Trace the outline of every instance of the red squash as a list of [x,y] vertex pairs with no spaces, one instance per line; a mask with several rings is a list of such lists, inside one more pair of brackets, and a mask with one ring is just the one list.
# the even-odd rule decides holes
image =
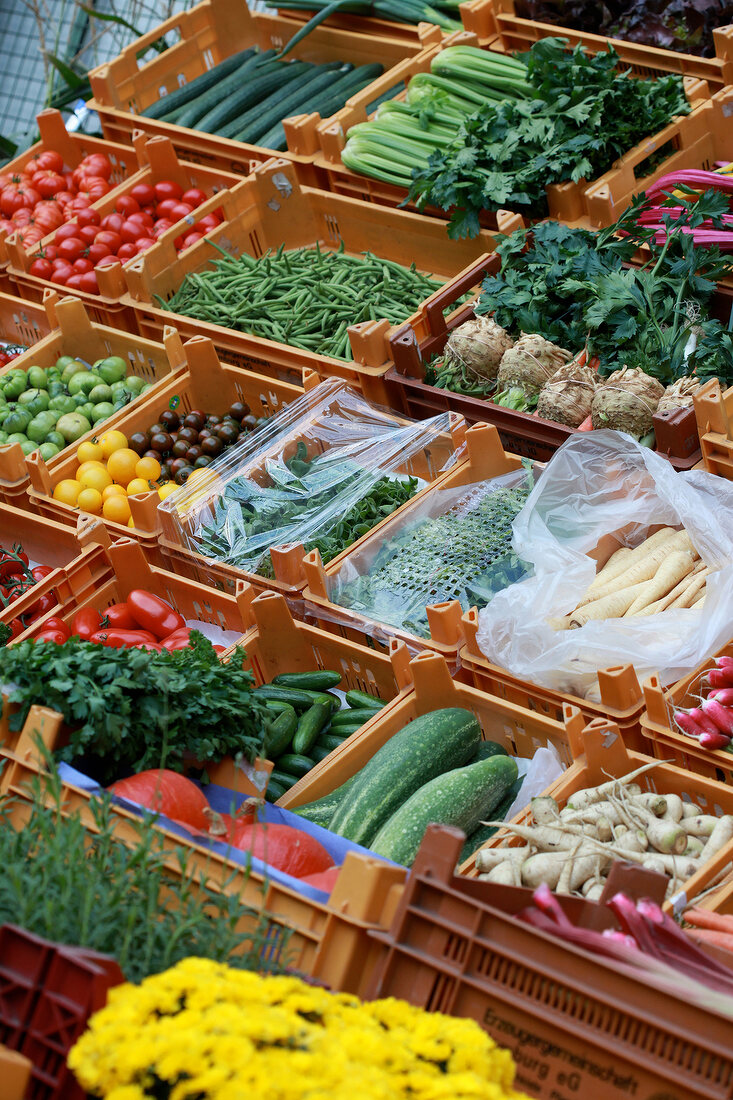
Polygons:
[[209,826],[207,799],[201,790],[190,780],[178,773],[165,769],[152,769],[116,782],[109,790],[114,794],[197,830],[207,830]]
[[333,861],[327,850],[316,840],[307,833],[287,825],[260,823],[250,824],[246,822],[235,822],[232,837],[232,845],[273,867],[297,878],[322,872],[333,866]]
[[301,877],[301,881],[330,894],[334,887],[339,874],[341,870],[340,866],[335,865],[321,872]]

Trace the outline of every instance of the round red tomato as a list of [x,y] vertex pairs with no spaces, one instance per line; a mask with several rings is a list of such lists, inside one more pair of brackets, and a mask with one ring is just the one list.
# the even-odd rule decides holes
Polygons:
[[156,196],[154,187],[148,183],[140,183],[131,188],[129,194],[141,207],[155,203]]
[[94,266],[90,259],[84,256],[82,256],[75,260],[72,265],[76,273],[83,274],[92,271]]
[[0,193],[0,213],[9,218],[15,211],[25,207],[32,209],[41,197],[38,191],[30,187],[19,184],[11,184],[3,189]]
[[219,215],[213,212],[204,216],[197,222],[197,226],[201,226],[206,227],[206,231],[216,227],[221,224],[222,220]]
[[83,289],[82,284],[82,273],[72,271],[72,274],[65,279],[64,284],[68,289],[79,291]]
[[88,207],[78,212],[76,219],[77,224],[82,227],[87,226],[92,226],[96,227],[100,225],[101,218],[98,210],[92,207]]
[[11,218],[12,224],[17,227],[27,225],[30,221],[32,217],[32,209],[27,207],[22,207],[14,212]]
[[52,282],[62,285],[66,285],[67,279],[75,275],[73,268],[70,264],[66,264],[63,266],[55,266],[50,278]]
[[85,246],[89,246],[95,241],[98,230],[96,226],[81,226],[78,230],[78,237],[84,242]]
[[207,196],[201,189],[195,188],[190,188],[181,195],[181,201],[190,204],[194,209],[206,201]]
[[132,258],[137,254],[137,245],[133,242],[124,242],[117,251],[117,258],[123,263]]
[[57,246],[66,239],[75,238],[77,233],[77,226],[73,223],[68,223],[63,225],[56,231],[54,239],[55,243]]
[[173,221],[177,221],[187,217],[193,212],[193,207],[186,203],[180,202],[176,204],[171,212],[170,216]]
[[79,168],[83,174],[102,178],[109,180],[112,173],[112,167],[111,163],[106,155],[101,153],[87,155],[80,163]]
[[64,161],[62,155],[56,151],[52,150],[45,150],[33,157],[33,163],[36,170],[51,170],[58,173],[63,173]]
[[96,176],[86,176],[83,181],[83,186],[79,190],[77,198],[84,196],[88,197],[90,203],[96,202],[110,191],[110,186],[106,179]]
[[141,237],[136,243],[136,255],[145,251],[157,242],[151,238]]
[[33,260],[29,269],[30,274],[46,280],[50,279],[52,274],[53,268],[50,260],[40,257]]
[[157,203],[155,214],[159,217],[170,218],[171,213],[177,204],[177,200],[173,199],[167,199]]
[[130,195],[123,195],[117,200],[115,208],[117,212],[122,213],[127,219],[132,214],[140,211],[140,204]]
[[156,198],[159,202],[167,199],[180,200],[183,194],[183,188],[174,181],[167,180],[165,181],[160,181],[155,184],[155,192]]
[[58,202],[64,210],[66,209],[75,197],[75,192],[67,191],[60,191],[54,197],[54,201]]
[[118,262],[119,257],[115,255],[109,254],[104,256],[95,263],[95,267],[96,269],[110,266]]
[[152,235],[157,240],[159,237],[170,229],[173,223],[166,219],[158,219],[152,231]]
[[182,243],[182,248],[185,249],[191,247],[203,238],[201,234],[193,232],[185,236]]
[[111,255],[111,249],[105,244],[95,240],[89,247],[86,254],[94,267],[103,259]]
[[49,198],[61,191],[65,191],[66,183],[64,177],[53,170],[40,170],[33,176],[33,186],[39,193],[42,198]]
[[125,220],[124,216],[116,212],[114,212],[102,218],[100,225],[103,230],[111,230],[118,233],[122,225]]
[[99,230],[95,239],[95,243],[104,245],[113,253],[117,251],[122,243],[122,239],[119,232],[109,229]]
[[85,244],[79,237],[66,237],[58,244],[59,256],[72,262],[79,258],[85,249]]
[[58,254],[58,250],[55,244],[47,244],[39,255],[40,255],[52,262],[57,259]]
[[88,208],[91,202],[88,194],[78,192],[67,206],[67,211],[69,216],[74,215],[84,209]]
[[139,223],[142,227],[152,228],[154,223],[152,217],[142,211],[138,211],[131,214],[126,220]]
[[95,294],[99,293],[99,288],[97,278],[95,273],[93,270],[84,273],[80,275],[81,283],[80,289],[85,292]]
[[123,223],[120,232],[120,236],[123,243],[135,243],[140,237],[144,235],[144,228],[140,222],[129,219]]

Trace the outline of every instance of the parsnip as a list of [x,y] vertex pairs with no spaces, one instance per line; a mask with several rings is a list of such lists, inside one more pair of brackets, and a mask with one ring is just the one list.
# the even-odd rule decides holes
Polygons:
[[511,861],[505,861],[492,869],[489,873],[478,876],[484,881],[492,882],[510,886],[521,885],[517,871],[519,871]]
[[645,579],[637,583],[607,595],[592,602],[588,602],[575,610],[567,617],[571,629],[578,628],[590,621],[595,621],[623,617],[633,602],[647,590],[647,581]]
[[599,901],[604,891],[604,884],[592,880],[588,880],[591,881],[591,886],[584,895],[587,901]]
[[666,816],[678,823],[682,820],[683,814],[683,809],[684,805],[681,797],[675,794],[668,794],[663,797],[666,803]]
[[716,824],[705,845],[700,857],[701,861],[706,861],[710,859],[719,852],[722,847],[730,842],[733,838],[733,816],[729,815],[724,815],[718,818]]
[[637,613],[639,617],[644,617],[661,612],[671,605],[678,596],[682,595],[693,582],[700,572],[706,568],[702,562],[698,561],[692,571],[682,578],[680,582],[667,594],[653,603],[646,606]]
[[586,604],[620,592],[640,582],[646,581],[652,578],[661,564],[675,551],[694,551],[689,535],[684,531],[675,532],[651,545],[656,536],[652,536],[636,550],[644,549],[644,553],[633,559],[626,559],[629,563],[627,569],[610,581],[599,586],[592,584],[582,597],[576,609],[581,608]]
[[[634,804],[639,804],[652,813],[655,817],[660,818],[668,814],[668,802],[666,796],[662,796],[652,792],[645,792],[634,798]],[[677,820],[680,820],[678,815]]]
[[700,609],[704,606],[706,597],[703,594],[702,598],[698,599],[695,603],[691,605],[691,609]]
[[680,823],[685,830],[689,835],[707,838],[711,836],[717,824],[719,819],[712,815],[699,814],[697,817],[684,817]]
[[675,601],[669,604],[669,609],[680,608],[690,608],[696,602],[705,588],[709,570],[700,571],[687,588]]
[[682,854],[694,858],[700,857],[703,851],[704,845],[701,838],[688,835],[686,848]]
[[[633,780],[660,765],[664,762],[660,760],[646,764],[622,777],[612,779],[597,786],[583,789],[571,795],[567,802],[567,807],[573,810],[580,810],[606,800],[609,795],[613,795],[617,787],[625,787],[629,793],[632,789]],[[638,787],[634,784],[633,789],[638,792]]]
[[694,565],[692,554],[688,551],[680,550],[669,554],[659,565],[654,574],[647,584],[644,592],[640,593],[628,609],[626,615],[630,617],[665,595],[690,573]]
[[635,548],[621,548],[613,554],[598,573],[584,595],[595,599],[598,591],[609,583],[615,580],[659,545],[666,543],[672,536],[678,533],[673,528],[665,527],[650,536]]
[[682,818],[686,819],[700,816],[702,812],[701,808],[696,803],[682,801]]
[[[534,889],[545,881],[552,890],[556,888],[568,855],[562,851],[535,855],[526,860],[521,867],[523,885]],[[595,873],[597,867],[602,868],[608,865],[612,859],[611,855],[587,847],[583,845],[576,854],[568,881],[569,892],[578,889],[586,879]]]
[[540,796],[531,798],[531,811],[534,822],[538,825],[553,825],[559,820],[559,812],[557,803],[551,796]]
[[520,866],[528,856],[529,852],[528,847],[481,848],[476,855],[476,871],[487,873],[500,864],[507,861]]

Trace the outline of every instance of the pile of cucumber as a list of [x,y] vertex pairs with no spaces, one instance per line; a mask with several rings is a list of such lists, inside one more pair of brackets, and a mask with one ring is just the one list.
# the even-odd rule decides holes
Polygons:
[[229,57],[211,69],[147,107],[142,113],[147,117],[227,138],[280,151],[288,148],[281,120],[295,115],[317,112],[326,117],[339,110],[350,97],[364,88],[383,72],[381,64],[370,64],[357,67],[348,62],[335,61],[322,64],[278,58],[275,50],[262,51],[253,47]]
[[268,684],[255,688],[253,694],[265,702],[272,715],[265,732],[264,749],[267,759],[274,763],[266,794],[267,801],[275,802],[316,765],[378,713],[387,704],[371,695],[356,689],[345,691],[346,707],[342,709],[340,698],[329,690],[341,685],[341,674],[331,670],[316,670],[311,672],[279,674]]
[[450,708],[421,715],[391,737],[362,769],[329,795],[293,809],[295,813],[404,866],[411,867],[429,823],[457,826],[465,832],[467,839],[460,859],[464,861],[491,836],[495,829],[480,823],[488,818],[501,821],[513,803],[522,784],[516,763],[499,744],[482,740],[481,725],[470,711],[460,708]]

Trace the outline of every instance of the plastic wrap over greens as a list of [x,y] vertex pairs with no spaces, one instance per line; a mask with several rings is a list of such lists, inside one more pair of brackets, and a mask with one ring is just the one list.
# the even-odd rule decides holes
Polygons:
[[308,392],[227,453],[161,504],[163,532],[168,539],[211,560],[220,561],[248,573],[272,574],[269,549],[303,543],[307,551],[317,546],[325,560],[330,560],[414,495],[456,459],[448,414],[417,423],[372,405],[340,381],[328,381]]
[[458,599],[465,611],[477,604],[481,609],[489,604],[497,592],[523,578],[528,568],[512,547],[512,525],[533,487],[533,474],[526,468],[491,480],[463,487],[432,490],[387,528],[378,547],[374,539],[348,558],[334,580],[330,594],[332,601],[380,623],[404,629],[423,637],[429,637],[427,605]]

